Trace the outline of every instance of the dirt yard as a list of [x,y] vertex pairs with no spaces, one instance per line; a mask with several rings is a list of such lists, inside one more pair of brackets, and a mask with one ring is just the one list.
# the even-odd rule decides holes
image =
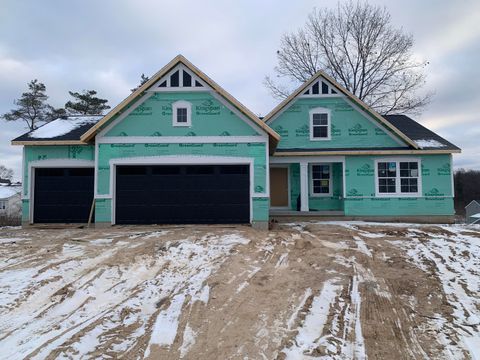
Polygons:
[[76,229],[37,229],[1,228],[0,234],[0,359],[102,358],[109,359],[393,359],[480,359],[480,227],[397,224],[374,224],[358,222],[313,222],[277,225],[270,232],[260,232],[247,227],[194,226],[188,227],[118,227],[102,230]]

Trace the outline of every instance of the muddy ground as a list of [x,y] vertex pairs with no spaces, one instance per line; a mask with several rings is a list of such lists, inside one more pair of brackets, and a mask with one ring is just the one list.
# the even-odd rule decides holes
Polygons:
[[0,359],[39,358],[178,359],[471,359],[480,345],[480,227],[327,222],[277,224],[268,232],[256,231],[246,226],[124,227],[99,230],[73,228],[0,228]]

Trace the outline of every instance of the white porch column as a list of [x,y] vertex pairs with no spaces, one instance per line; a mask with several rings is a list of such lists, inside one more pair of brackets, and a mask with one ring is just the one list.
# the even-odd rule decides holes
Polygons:
[[300,210],[303,211],[309,211],[308,187],[308,163],[306,162],[301,162],[300,165],[300,194],[301,206]]

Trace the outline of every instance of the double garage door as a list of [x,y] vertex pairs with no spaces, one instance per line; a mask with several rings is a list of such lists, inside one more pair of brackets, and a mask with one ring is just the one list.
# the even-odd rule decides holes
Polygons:
[[118,166],[116,175],[115,206],[115,216],[117,224],[171,224],[248,223],[250,210],[249,201],[249,167],[245,165],[177,165],[171,166],[164,165],[160,166]]
[[[115,190],[115,219],[117,224],[175,224],[244,223],[250,222],[249,165],[172,165],[138,166],[117,166]],[[35,169],[34,223],[87,223],[93,199],[94,177],[93,168],[78,168],[46,169]]]

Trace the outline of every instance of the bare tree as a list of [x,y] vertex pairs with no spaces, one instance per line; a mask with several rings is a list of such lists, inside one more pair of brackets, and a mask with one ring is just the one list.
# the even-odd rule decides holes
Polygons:
[[11,181],[13,177],[13,170],[8,168],[3,165],[0,165],[0,180],[6,180]]
[[[309,16],[304,28],[296,32],[282,35],[280,48],[277,52],[278,65],[273,69],[278,78],[285,78],[297,85],[306,81],[319,70],[323,70],[351,92],[381,114],[398,113],[419,113],[430,101],[432,93],[418,94],[425,82],[424,68],[428,63],[414,60],[412,55],[413,37],[392,26],[390,15],[386,9],[366,3],[350,1],[339,3],[335,9],[315,9]],[[287,86],[267,76],[263,82],[275,98],[285,98],[291,91]]]

